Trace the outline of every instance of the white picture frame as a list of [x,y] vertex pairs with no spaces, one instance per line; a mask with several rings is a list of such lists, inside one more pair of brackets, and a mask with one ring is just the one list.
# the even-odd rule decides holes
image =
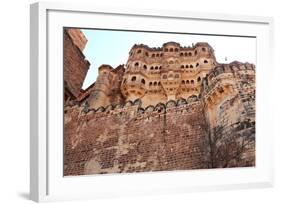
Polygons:
[[[30,198],[36,202],[59,200],[86,199],[105,197],[126,196],[147,194],[174,193],[194,191],[216,190],[259,187],[273,187],[273,136],[270,126],[272,112],[268,113],[266,107],[270,105],[267,95],[270,88],[270,72],[273,68],[272,64],[273,36],[273,19],[269,17],[245,16],[205,13],[197,13],[186,11],[165,11],[116,8],[97,8],[94,4],[50,3],[43,3],[31,4],[30,27],[30,118],[31,122],[30,133]],[[62,166],[63,153],[62,138],[62,121],[63,117],[62,106],[63,99],[62,64],[62,30],[65,26],[71,27],[124,29],[168,31],[172,29],[185,32],[188,27],[189,32],[196,33],[206,33],[230,35],[232,34],[245,36],[249,35],[257,37],[257,74],[256,78],[257,86],[257,122],[256,167],[252,168],[218,169],[190,171],[163,172],[151,173],[100,175],[76,177],[63,177]],[[187,24],[186,28],[180,27]],[[96,23],[92,19],[97,19]],[[165,27],[165,23],[170,26]]]

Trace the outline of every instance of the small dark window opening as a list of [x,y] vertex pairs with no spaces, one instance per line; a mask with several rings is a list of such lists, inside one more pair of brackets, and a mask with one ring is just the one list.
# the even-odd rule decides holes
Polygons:
[[139,63],[137,62],[136,61],[135,66],[139,66]]
[[158,70],[158,66],[157,67],[156,65],[155,70]]
[[170,48],[170,52],[173,52],[173,48]]
[[197,80],[199,83],[201,80],[201,78],[199,76]]
[[133,76],[131,80],[132,81],[136,81],[136,76]]
[[144,67],[142,68],[147,69],[147,66],[145,65],[142,66]]
[[193,65],[190,65],[190,68],[193,68]]
[[204,63],[208,63],[208,61],[206,60],[204,60]]
[[181,68],[184,68],[184,65],[181,65]]
[[175,48],[175,52],[178,52],[178,48]]
[[180,56],[183,56],[183,53],[180,53]]
[[149,69],[154,70],[154,67],[153,66]]
[[189,68],[189,66],[187,65],[184,67]]
[[196,67],[200,66],[199,65],[199,63],[196,63]]
[[163,51],[168,52],[168,48],[164,48],[166,49]]
[[145,84],[145,80],[143,78],[141,81],[142,84]]
[[187,54],[190,56],[192,56],[192,53],[190,52]]
[[152,54],[153,59],[155,56],[155,54]]
[[141,50],[138,50],[137,53],[141,53]]
[[152,86],[152,82],[151,83],[150,81],[149,86]]
[[203,51],[205,52],[206,50],[207,49],[203,47],[202,50]]
[[154,82],[154,86],[158,85],[157,84],[157,82]]
[[191,80],[191,84],[194,84],[194,80]]
[[189,84],[189,80],[187,80],[186,83]]
[[186,81],[182,80],[182,84],[185,84],[185,82]]

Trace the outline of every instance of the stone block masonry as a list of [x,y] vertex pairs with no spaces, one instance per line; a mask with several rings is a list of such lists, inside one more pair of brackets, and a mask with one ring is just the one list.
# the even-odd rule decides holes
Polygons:
[[97,80],[85,90],[81,88],[89,67],[89,64],[82,52],[88,39],[78,30],[73,29],[64,31],[64,91],[65,95],[64,110],[64,176],[99,174],[183,170],[217,168],[244,167],[255,166],[255,65],[236,61],[226,64],[217,63],[213,48],[206,42],[197,43],[191,47],[183,47],[175,42],[167,42],[160,48],[151,48],[142,44],[133,46],[130,51],[127,63],[114,68],[105,64],[100,66]]
[[125,172],[161,171],[164,170],[181,170],[207,168],[204,150],[207,130],[207,126],[201,102],[197,98],[194,102],[178,101],[180,102],[170,101],[167,105],[161,104],[148,107],[145,111],[139,104],[129,103],[123,107],[102,111],[96,110],[89,110],[87,113],[81,112],[81,108],[75,107],[68,110],[65,116],[65,144],[64,175],[72,175]]

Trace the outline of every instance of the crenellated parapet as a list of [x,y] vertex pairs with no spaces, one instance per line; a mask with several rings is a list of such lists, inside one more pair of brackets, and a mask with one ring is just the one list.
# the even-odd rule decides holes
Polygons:
[[238,121],[242,121],[248,119],[254,120],[254,116],[255,110],[253,111],[255,98],[255,65],[247,63],[241,63],[236,61],[229,64],[221,64],[214,68],[203,80],[201,90],[201,94],[205,109],[208,116],[211,127],[221,126],[225,126],[227,124],[235,123]]
[[[137,114],[154,113],[162,114],[179,108],[189,108],[189,106],[195,104],[199,104],[201,107],[201,99],[194,95],[190,96],[186,99],[182,98],[177,100],[170,100],[165,103],[159,103],[155,105],[149,105],[147,106],[143,105],[141,100],[137,99],[133,101],[129,100],[124,103],[120,104],[111,104],[106,106],[94,107],[88,104],[73,104],[75,105],[65,107],[65,114],[70,113],[68,112],[78,111],[80,114],[80,116],[84,115],[88,115],[102,113],[98,115],[118,114],[120,115],[123,111],[127,112],[129,110],[135,110],[136,115]],[[190,110],[185,110],[188,111],[192,111],[192,109]]]
[[226,167],[238,167],[255,166],[255,65],[236,61],[228,64],[221,64],[216,62],[213,48],[207,43],[198,43],[189,47],[183,47],[175,42],[168,42],[157,48],[151,48],[143,44],[135,45],[131,49],[127,64],[114,68],[109,65],[101,65],[98,70],[98,76],[96,81],[86,89],[80,91],[80,95],[64,104],[64,148],[65,152],[64,163],[64,175],[74,175],[104,173],[180,170]]
[[236,61],[229,64],[221,64],[214,68],[203,80],[202,86],[201,89],[201,94],[207,103],[214,104],[216,104],[216,101],[220,99],[222,94],[223,95],[238,92],[237,87],[239,82],[246,76],[248,81],[250,79],[254,81],[255,77],[255,65],[253,64],[245,63],[241,63]]

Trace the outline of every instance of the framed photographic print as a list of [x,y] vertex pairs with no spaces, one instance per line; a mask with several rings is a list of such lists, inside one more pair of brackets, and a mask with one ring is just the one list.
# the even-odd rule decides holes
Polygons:
[[268,17],[258,17],[196,13],[185,11],[166,11],[101,8],[91,5],[81,5],[49,3],[36,3],[31,6],[31,155],[31,199],[37,201],[63,200],[179,192],[272,186],[273,180],[272,148],[273,140],[269,130],[271,116],[265,107],[269,106],[268,94],[273,47],[272,28],[273,20]]

